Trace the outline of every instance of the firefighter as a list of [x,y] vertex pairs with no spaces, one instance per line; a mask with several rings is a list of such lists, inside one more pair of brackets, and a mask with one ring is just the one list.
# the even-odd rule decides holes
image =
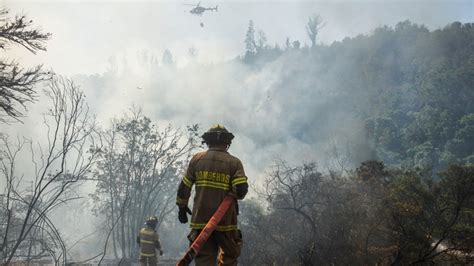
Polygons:
[[147,219],[144,227],[140,230],[139,235],[137,238],[137,241],[140,247],[140,255],[139,259],[141,265],[145,266],[150,265],[157,266],[157,257],[156,250],[159,250],[160,256],[164,254],[161,248],[161,244],[159,238],[159,236],[156,231],[156,228],[158,220],[156,216],[152,216]]
[[[229,154],[228,150],[234,135],[221,125],[215,125],[202,135],[203,141],[208,146],[208,150],[194,155],[191,160],[187,170],[179,186],[177,194],[177,204],[179,208],[178,216],[180,223],[188,223],[187,214],[191,214],[190,231],[188,238],[192,243],[210,219],[226,195],[230,194],[236,198],[235,202],[227,212],[195,259],[195,266],[207,265],[237,265],[237,259],[240,254],[242,246],[242,235],[237,226],[237,219],[238,211],[237,200],[243,199],[247,193],[248,189],[247,179],[241,161],[236,157]],[[195,188],[195,194],[192,213],[188,206],[188,202],[193,184]]]

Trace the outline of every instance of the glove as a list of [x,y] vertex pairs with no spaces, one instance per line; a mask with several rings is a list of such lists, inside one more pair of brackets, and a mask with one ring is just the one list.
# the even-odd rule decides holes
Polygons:
[[160,250],[160,256],[163,256],[163,252],[164,251]]
[[243,199],[247,193],[248,191],[248,184],[240,184],[236,186],[236,198],[239,199]]
[[190,209],[186,206],[187,207],[180,207],[179,209],[178,218],[180,222],[184,224],[188,222],[188,220],[187,213],[191,215],[192,213]]

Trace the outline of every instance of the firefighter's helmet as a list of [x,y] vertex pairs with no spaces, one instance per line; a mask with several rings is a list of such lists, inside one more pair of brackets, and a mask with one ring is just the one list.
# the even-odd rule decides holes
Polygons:
[[146,221],[146,225],[153,226],[151,227],[156,227],[156,226],[158,222],[158,218],[155,216],[150,216],[152,217],[148,217]]
[[202,135],[203,141],[203,143],[205,143],[209,145],[220,145],[218,144],[230,145],[232,140],[234,137],[234,135],[226,129],[223,125],[218,124],[213,126],[210,129]]

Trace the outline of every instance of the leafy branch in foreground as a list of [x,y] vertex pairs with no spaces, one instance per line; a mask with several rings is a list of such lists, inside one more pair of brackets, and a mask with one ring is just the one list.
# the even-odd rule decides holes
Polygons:
[[[26,104],[34,101],[36,94],[33,87],[39,82],[48,79],[48,72],[43,71],[41,64],[32,68],[25,68],[21,66],[14,60],[9,60],[4,58],[0,58],[0,122],[7,122],[11,119],[18,121],[23,114],[19,108],[21,107],[26,110]],[[14,45],[19,45],[35,55],[37,51],[46,51],[45,43],[50,37],[51,33],[44,33],[39,29],[33,28],[33,21],[27,19],[25,15],[18,15],[11,19],[7,17],[8,9],[0,9],[0,49],[6,51]]]

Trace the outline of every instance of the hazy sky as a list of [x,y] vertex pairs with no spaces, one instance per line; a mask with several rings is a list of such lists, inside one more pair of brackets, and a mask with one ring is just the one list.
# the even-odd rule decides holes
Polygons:
[[[237,137],[230,151],[241,158],[252,182],[260,178],[275,157],[293,158],[299,162],[314,160],[320,163],[328,154],[325,148],[337,145],[337,141],[354,143],[365,138],[361,122],[338,110],[341,106],[333,106],[329,112],[325,103],[331,99],[331,85],[318,80],[288,79],[286,73],[294,73],[302,62],[281,58],[254,72],[238,62],[221,63],[244,53],[244,39],[249,20],[253,20],[257,31],[264,31],[269,43],[283,46],[287,36],[291,41],[298,40],[309,45],[305,30],[305,23],[312,14],[320,14],[326,24],[319,36],[319,42],[326,44],[360,34],[369,34],[377,27],[384,25],[394,26],[398,22],[406,20],[425,25],[432,31],[455,21],[474,22],[474,0],[437,2],[433,1],[208,1],[201,1],[202,6],[219,6],[218,12],[207,12],[201,18],[188,13],[192,6],[183,5],[198,2],[191,0],[159,2],[141,1],[8,1],[2,2],[14,14],[25,14],[39,27],[53,35],[47,43],[48,52],[40,52],[35,56],[18,48],[0,55],[16,59],[23,64],[42,64],[58,73],[73,77],[86,92],[89,105],[103,126],[113,117],[119,117],[134,104],[142,108],[145,114],[159,123],[170,123],[176,127],[199,123],[202,131],[212,124],[219,122],[229,127]],[[8,132],[26,134],[35,140],[44,138],[44,126],[39,115],[49,108],[43,97],[31,105],[23,124],[14,124],[3,129]],[[152,54],[160,60],[165,49],[170,49],[178,64],[178,68],[156,67],[148,68],[140,58],[143,53]],[[71,238],[77,239],[91,230],[90,219],[83,218],[89,213],[83,210],[73,224],[67,223],[78,236],[71,234]],[[293,129],[295,124],[302,128],[308,127],[311,138],[310,144],[295,134]],[[327,114],[329,121],[325,125],[314,124],[316,113]],[[196,49],[198,64],[187,64],[190,60],[189,48]],[[83,187],[85,195],[93,191],[93,183]],[[111,66],[124,66],[122,71],[106,71]],[[73,230],[82,224],[83,230]],[[81,203],[87,204],[87,197]],[[320,94],[320,89],[328,89]]]
[[[184,65],[188,60],[188,50],[192,47],[197,50],[199,62],[216,62],[232,58],[243,53],[244,47],[243,41],[249,20],[254,20],[257,31],[263,30],[270,44],[278,43],[282,45],[287,37],[307,43],[305,24],[311,14],[321,14],[326,24],[319,37],[320,42],[328,44],[346,37],[369,33],[376,27],[384,25],[393,25],[407,19],[417,23],[424,24],[431,29],[442,27],[453,21],[472,22],[474,14],[474,0],[441,2],[435,1],[201,1],[202,6],[219,6],[219,12],[207,12],[201,17],[190,15],[189,10],[193,7],[184,5],[198,2],[193,0],[173,1],[7,1],[3,4],[11,9],[12,13],[23,13],[33,20],[36,25],[53,34],[52,39],[47,43],[48,51],[33,57],[22,50],[8,52],[24,61],[35,63],[41,63],[57,72],[68,75],[80,73],[89,74],[104,72],[107,67],[109,58],[113,56],[132,54],[139,50],[149,50],[161,56],[165,49],[170,49],[180,65]],[[205,27],[200,26],[201,21]]]
[[[108,122],[110,118],[119,116],[134,104],[144,109],[145,114],[158,121],[171,124],[177,127],[198,123],[204,128],[217,122],[232,126],[241,135],[233,148],[238,154],[246,154],[253,163],[251,173],[257,173],[271,158],[273,154],[288,153],[288,146],[299,147],[291,150],[307,160],[321,159],[313,156],[315,147],[299,143],[294,143],[295,139],[287,138],[291,133],[281,126],[282,118],[277,105],[267,97],[272,93],[276,93],[284,69],[290,67],[282,60],[271,64],[257,73],[251,73],[237,64],[227,65],[212,68],[212,63],[226,61],[244,53],[244,39],[249,20],[253,20],[257,31],[264,31],[270,44],[279,43],[282,47],[287,37],[309,44],[305,29],[305,23],[311,14],[320,14],[326,23],[319,36],[319,41],[326,44],[360,34],[369,34],[377,27],[384,25],[394,26],[397,22],[406,20],[425,25],[432,30],[442,27],[454,21],[474,22],[474,0],[441,2],[429,1],[214,1],[201,1],[202,6],[219,6],[219,12],[207,12],[201,17],[189,14],[191,0],[170,2],[128,1],[6,1],[5,6],[11,9],[11,14],[25,13],[38,26],[52,34],[52,38],[47,44],[48,52],[41,52],[34,56],[22,49],[8,50],[8,56],[18,59],[22,63],[42,64],[58,73],[75,77],[86,92],[90,106],[102,122]],[[165,49],[171,50],[181,70],[174,72],[147,69],[140,57],[143,53],[153,54],[159,61]],[[17,129],[24,132],[37,132],[21,129],[42,126],[33,114],[40,113],[46,103],[40,102],[33,105],[25,124]],[[257,152],[262,139],[255,136],[267,136],[273,134],[266,153],[259,157],[262,161],[256,160],[253,151]],[[112,65],[124,66],[125,70],[110,79],[101,75]],[[197,59],[201,64],[184,67],[191,58],[188,51],[193,47],[197,52]],[[337,135],[344,136],[355,131],[353,127],[334,124],[329,130],[348,129]],[[97,79],[92,76],[77,79],[77,74],[98,75]],[[260,133],[255,128],[261,128],[261,120],[266,122]],[[317,99],[307,106],[318,106]],[[286,99],[296,102],[295,106],[301,106],[297,99]]]

